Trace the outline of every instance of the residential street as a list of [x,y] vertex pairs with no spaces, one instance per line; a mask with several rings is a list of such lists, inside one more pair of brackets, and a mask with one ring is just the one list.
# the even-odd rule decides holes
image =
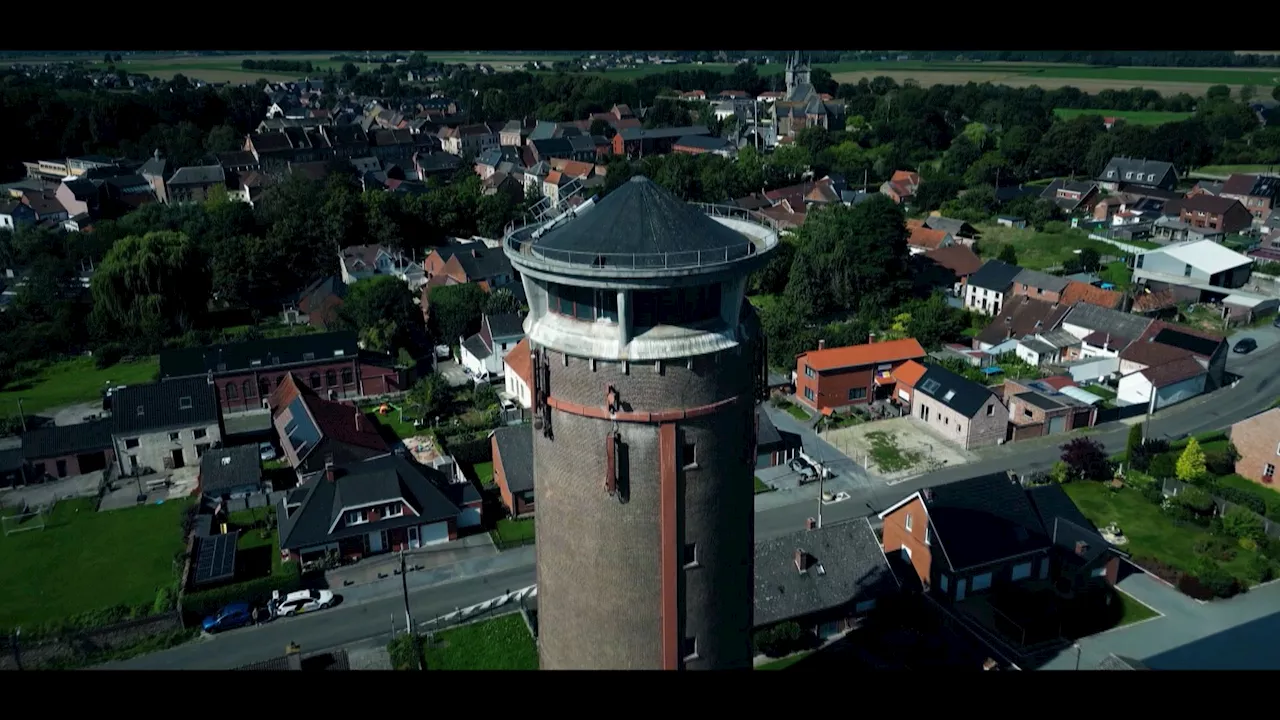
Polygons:
[[[404,611],[398,577],[336,591],[344,597],[341,605],[325,612],[235,631],[167,651],[104,666],[108,668],[169,669],[227,669],[281,655],[289,642],[298,642],[307,653],[389,635],[393,619],[403,629]],[[881,510],[910,492],[991,471],[1047,469],[1060,455],[1061,436],[1002,446],[985,451],[983,459],[889,486],[873,478],[782,411],[771,415],[781,429],[803,433],[807,452],[829,463],[839,478],[831,486],[850,493],[850,500],[823,506],[823,522],[840,522]],[[1210,607],[1210,613],[1175,615],[1180,602],[1196,604],[1171,590],[1173,597],[1150,602],[1175,621],[1161,623],[1178,631],[1141,630],[1154,622],[1113,633],[1125,642],[1112,646],[1109,634],[1085,641],[1083,666],[1096,665],[1109,651],[1146,658],[1158,652],[1171,667],[1179,663],[1179,644],[1191,642],[1223,642],[1228,635],[1215,634],[1244,623],[1259,623],[1266,609],[1280,607],[1280,583]],[[417,622],[535,583],[533,546],[418,572],[409,575],[411,606]],[[1259,351],[1246,356],[1231,355],[1227,369],[1243,376],[1238,385],[1167,409],[1151,421],[1152,434],[1174,437],[1221,428],[1268,407],[1280,390],[1267,366],[1270,354]],[[767,508],[756,506],[756,541],[802,529],[807,518],[817,514],[818,485],[812,484],[791,492],[766,494],[790,497],[791,504]],[[1114,422],[1088,434],[1112,450],[1123,447],[1130,426]],[[1124,588],[1145,601],[1144,584],[1165,588],[1144,575],[1126,578]],[[1234,613],[1217,609],[1237,606],[1253,608],[1234,625],[1228,624]],[[1074,650],[1050,663],[1049,667],[1075,666]],[[1226,663],[1231,653],[1219,653]]]

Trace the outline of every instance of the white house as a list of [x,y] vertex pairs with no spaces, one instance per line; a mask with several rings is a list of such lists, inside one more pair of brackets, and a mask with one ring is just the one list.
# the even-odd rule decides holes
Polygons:
[[427,276],[420,263],[412,261],[399,252],[381,245],[361,245],[344,248],[341,252],[340,257],[342,281],[349,286],[359,280],[381,275],[390,275],[399,278],[415,290],[426,282]]
[[1140,337],[1151,323],[1150,319],[1086,303],[1077,303],[1064,317],[1059,328],[1081,340],[1080,359],[1115,358],[1132,341]]
[[973,311],[992,316],[999,314],[1004,302],[1006,294],[1012,286],[1013,280],[1022,269],[1017,266],[1004,263],[998,260],[989,260],[969,277],[965,290],[964,306]]
[[461,341],[460,355],[462,364],[476,380],[487,380],[504,376],[505,369],[505,358],[509,351],[525,337],[522,318],[514,314],[483,316],[480,332]]
[[506,395],[513,399],[526,409],[532,408],[531,394],[532,368],[530,344],[525,337],[504,357],[504,378]]
[[1164,364],[1146,368],[1123,376],[1119,380],[1117,396],[1118,403],[1126,405],[1138,404],[1147,405],[1154,411],[1173,405],[1201,394],[1207,390],[1208,370],[1188,354],[1181,358]]

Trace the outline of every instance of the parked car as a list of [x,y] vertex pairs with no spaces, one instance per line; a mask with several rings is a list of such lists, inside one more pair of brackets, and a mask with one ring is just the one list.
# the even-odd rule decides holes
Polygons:
[[272,442],[266,441],[259,443],[260,459],[265,462],[274,460],[278,456]]
[[205,618],[202,623],[202,629],[207,633],[213,633],[245,626],[252,624],[252,609],[248,603],[239,602],[227,605],[214,614]]
[[803,484],[814,481],[818,479],[817,470],[810,464],[801,458],[796,458],[791,461],[788,466],[793,471],[800,475],[800,483]]
[[1276,315],[1278,316],[1273,320],[1273,327],[1275,327],[1280,328],[1280,315]]
[[334,603],[335,597],[331,591],[310,589],[292,592],[282,597],[275,593],[269,605],[269,609],[274,616],[288,617],[306,612],[325,609],[329,607]]
[[1240,354],[1246,354],[1257,349],[1257,341],[1252,338],[1243,338],[1236,343],[1233,349],[1234,352]]

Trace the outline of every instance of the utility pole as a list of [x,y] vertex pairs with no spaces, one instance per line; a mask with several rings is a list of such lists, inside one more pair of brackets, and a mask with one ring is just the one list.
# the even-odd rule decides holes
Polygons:
[[17,404],[18,402],[20,421],[24,434],[27,432],[27,427],[25,421],[25,413],[23,409],[22,399],[18,397]]
[[405,554],[403,548],[400,553],[400,559],[402,583],[402,590],[405,608],[407,632],[413,633],[413,626],[410,609],[407,582],[407,578]]
[[817,526],[818,530],[822,528],[823,497],[825,478],[825,466],[819,459],[817,467],[819,478]]
[[1154,411],[1154,407],[1156,396],[1156,387],[1152,384],[1145,420],[1144,434],[1143,432],[1144,439],[1150,436],[1150,423],[1152,415]]

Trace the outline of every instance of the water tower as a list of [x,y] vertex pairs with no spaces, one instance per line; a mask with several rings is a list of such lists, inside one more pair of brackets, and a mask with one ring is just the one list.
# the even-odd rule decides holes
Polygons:
[[767,394],[765,347],[755,314],[743,297],[748,274],[765,264],[778,241],[777,229],[766,219],[738,208],[685,204],[644,177],[634,177],[598,203],[588,203],[551,221],[514,230],[504,240],[504,250],[522,276],[531,311],[525,323],[533,357],[534,457],[540,657],[543,669],[710,669],[750,667],[753,596],[755,404]]

